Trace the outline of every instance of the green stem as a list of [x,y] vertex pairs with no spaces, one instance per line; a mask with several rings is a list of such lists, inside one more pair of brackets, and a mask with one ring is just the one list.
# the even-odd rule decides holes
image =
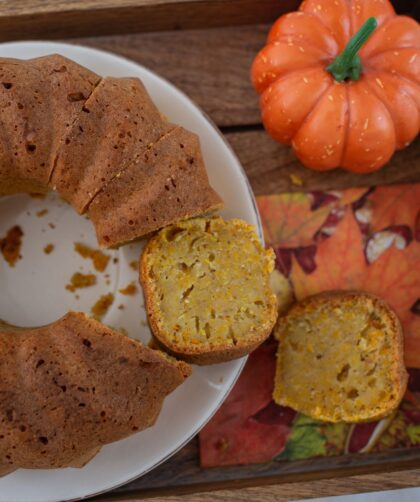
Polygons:
[[357,80],[359,79],[362,68],[361,60],[357,53],[373,32],[377,26],[377,22],[374,17],[370,17],[360,28],[355,35],[351,38],[343,51],[326,69],[326,70],[332,74],[335,79],[340,82],[346,79]]

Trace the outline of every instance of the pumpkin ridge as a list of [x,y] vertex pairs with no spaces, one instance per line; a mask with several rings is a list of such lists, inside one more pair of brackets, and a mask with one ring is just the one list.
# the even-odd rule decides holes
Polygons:
[[272,85],[295,74],[295,73],[304,71],[308,70],[310,71],[318,69],[321,65],[317,63],[318,64],[311,65],[304,68],[298,69],[293,70],[275,78],[270,84],[266,86],[266,88],[259,94],[261,95]]
[[410,77],[399,72],[400,73],[395,73],[395,74],[388,70],[378,70],[373,67],[369,67],[369,69],[373,71],[371,72],[375,72],[379,73],[379,71],[380,71],[395,78],[408,81],[409,82],[414,85],[419,86],[420,84],[420,83],[416,81]]
[[348,140],[350,124],[350,108],[351,110],[349,99],[349,90],[348,85],[345,85],[346,100],[347,106],[346,114],[345,115],[346,119],[344,132],[343,137],[343,147],[341,157],[339,162],[339,166],[342,166],[343,162],[343,160],[345,157],[347,152],[348,146]]
[[385,107],[389,113],[394,131],[395,140],[396,146],[397,144],[397,133],[395,124],[396,120],[394,119],[394,115],[389,107],[385,101],[381,99],[381,98],[378,94],[376,89],[375,88],[369,81],[370,80],[365,79],[364,83],[376,97]]
[[329,26],[324,23],[322,19],[316,16],[312,13],[311,12],[301,11],[302,12],[306,15],[307,15],[318,20],[320,24],[321,25],[325,28],[337,44],[337,50],[335,55],[332,55],[332,57],[337,57],[335,56],[339,54],[339,42],[336,38],[334,34],[331,30]]
[[304,124],[310,115],[316,108],[320,101],[329,90],[333,84],[332,81],[329,86],[320,95],[315,101],[313,105],[305,116],[302,120],[298,127],[297,127],[295,132],[291,138],[290,143],[293,147],[293,141],[296,135]]

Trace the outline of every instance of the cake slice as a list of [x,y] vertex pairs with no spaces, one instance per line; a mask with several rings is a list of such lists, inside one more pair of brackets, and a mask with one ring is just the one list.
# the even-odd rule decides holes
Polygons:
[[310,297],[294,305],[285,317],[281,317],[276,327],[275,334],[279,342],[275,380],[274,399],[277,404],[290,407],[313,418],[330,422],[359,422],[379,419],[389,414],[397,408],[404,394],[408,381],[403,359],[403,338],[400,323],[394,312],[380,299],[364,292],[338,291]]
[[31,329],[18,328],[2,323],[0,329],[0,471],[19,468],[55,468],[84,465],[105,444],[119,440],[153,425],[160,411],[164,398],[183,382],[191,372],[190,367],[123,335],[80,313],[70,312],[59,320],[47,326]]
[[103,79],[86,102],[71,129],[63,140],[49,186],[58,191],[79,213],[84,213],[95,196],[106,184],[119,174],[144,151],[150,147],[169,131],[175,127],[163,119],[140,80],[135,78],[116,78],[108,77]]
[[169,352],[186,361],[199,364],[209,364],[223,362],[243,356],[253,350],[269,336],[277,317],[277,299],[270,286],[270,276],[274,266],[274,252],[264,249],[252,225],[237,219],[225,221],[221,218],[197,218],[166,227],[150,240],[143,251],[140,264],[140,280],[143,287],[150,326],[155,337]]
[[117,246],[157,230],[171,223],[214,210],[222,206],[222,201],[209,183],[197,136],[181,127],[177,127],[164,136],[154,145],[145,151],[102,189],[91,203],[88,214],[95,226],[98,242],[103,247]]
[[57,153],[58,145],[66,131],[71,125],[95,86],[99,80],[98,75],[59,55],[53,55],[26,61],[0,58],[0,120],[2,125],[0,133],[0,195],[22,192],[45,192]]

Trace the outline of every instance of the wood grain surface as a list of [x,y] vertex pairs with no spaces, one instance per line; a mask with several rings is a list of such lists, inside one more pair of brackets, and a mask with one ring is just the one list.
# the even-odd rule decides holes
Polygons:
[[52,39],[65,37],[86,36],[164,30],[175,30],[202,27],[228,26],[272,21],[281,14],[298,6],[300,0],[91,0],[2,0],[0,12],[0,40],[35,39],[33,38]]
[[[238,489],[199,492],[191,494],[172,496],[155,495],[152,502],[277,502],[283,502],[301,499],[310,499],[320,497],[326,497],[334,495],[348,495],[357,493],[408,488],[418,485],[420,476],[420,470],[409,470],[398,472],[389,472],[385,474],[371,474],[334,479],[305,482],[260,486]],[[143,495],[128,494],[124,496],[116,496],[111,494],[105,497],[97,497],[96,501],[111,502],[121,501],[128,502],[138,502],[145,499]]]

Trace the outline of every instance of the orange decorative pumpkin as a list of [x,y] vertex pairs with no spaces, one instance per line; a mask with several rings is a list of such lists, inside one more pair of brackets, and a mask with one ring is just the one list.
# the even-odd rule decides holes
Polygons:
[[367,173],[378,169],[389,161],[395,150],[404,148],[418,135],[420,126],[420,26],[414,19],[396,15],[389,0],[305,0],[298,11],[284,15],[277,20],[270,31],[267,44],[255,58],[252,68],[252,82],[261,96],[260,101],[264,126],[274,139],[286,144],[291,144],[298,158],[308,167],[321,171],[341,166],[354,172]]

